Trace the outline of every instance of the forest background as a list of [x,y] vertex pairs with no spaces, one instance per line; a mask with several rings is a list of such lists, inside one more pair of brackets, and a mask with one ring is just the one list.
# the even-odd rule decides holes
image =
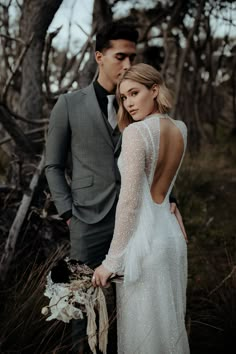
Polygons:
[[[161,1],[155,0],[144,1],[94,0],[90,26],[85,29],[80,23],[76,23],[78,34],[78,50],[72,50],[72,15],[77,1],[72,0],[67,37],[62,46],[57,43],[62,27],[54,28],[50,27],[55,15],[62,5],[62,0],[6,0],[0,2],[0,250],[1,304],[0,353],[68,353],[70,349],[69,326],[58,322],[46,322],[40,312],[46,301],[43,295],[46,275],[53,264],[68,253],[68,230],[66,225],[58,216],[52,201],[44,174],[44,150],[50,112],[59,95],[85,86],[92,81],[96,74],[96,66],[93,53],[94,36],[99,27],[113,18],[125,18],[137,27],[140,35],[137,62],[146,62],[159,69],[176,97],[171,117],[184,120],[188,127],[188,152],[175,187],[175,191],[189,237],[188,251],[189,267],[187,314],[186,321],[192,354],[230,354],[235,346],[236,320],[236,217],[236,140],[236,6],[234,1],[214,0],[169,0]],[[125,11],[119,13],[116,9],[124,7]],[[84,39],[80,41],[80,33]]]

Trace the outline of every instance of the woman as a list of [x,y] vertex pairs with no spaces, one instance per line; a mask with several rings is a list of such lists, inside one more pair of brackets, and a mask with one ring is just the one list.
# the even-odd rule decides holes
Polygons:
[[187,128],[183,122],[171,119],[167,114],[171,108],[171,96],[160,75],[153,67],[145,64],[139,64],[131,67],[122,77],[117,88],[117,94],[120,105],[118,115],[120,129],[123,131],[121,155],[119,161],[119,167],[121,171],[121,191],[117,208],[114,235],[108,254],[100,267],[96,268],[93,279],[94,286],[104,286],[111,275],[115,273],[124,273],[124,283],[117,286],[118,338],[118,354],[171,354],[189,354],[189,348],[185,324],[187,272],[187,237],[183,225],[180,227],[174,214],[171,214],[169,206],[169,195],[172,189],[185,153],[187,138]]

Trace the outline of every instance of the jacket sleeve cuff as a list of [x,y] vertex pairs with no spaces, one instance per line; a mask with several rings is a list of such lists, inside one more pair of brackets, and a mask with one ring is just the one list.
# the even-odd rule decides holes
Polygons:
[[69,210],[65,212],[61,215],[60,216],[66,221],[68,221],[72,216],[72,210]]
[[170,203],[174,203],[178,206],[176,207],[179,207],[179,204],[176,198],[174,197],[176,196],[170,195],[169,197],[169,201]]

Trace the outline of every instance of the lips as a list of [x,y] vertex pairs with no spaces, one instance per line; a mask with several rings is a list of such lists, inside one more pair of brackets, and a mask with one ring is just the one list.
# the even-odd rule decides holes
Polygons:
[[134,115],[137,111],[137,110],[138,109],[129,111],[129,113],[130,115]]

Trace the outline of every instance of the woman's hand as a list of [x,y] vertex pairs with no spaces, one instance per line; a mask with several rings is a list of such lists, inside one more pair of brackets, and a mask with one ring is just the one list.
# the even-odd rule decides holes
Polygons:
[[95,269],[92,279],[92,283],[94,287],[98,287],[99,286],[104,287],[107,285],[107,281],[111,276],[113,273],[109,271],[102,265],[101,265]]

